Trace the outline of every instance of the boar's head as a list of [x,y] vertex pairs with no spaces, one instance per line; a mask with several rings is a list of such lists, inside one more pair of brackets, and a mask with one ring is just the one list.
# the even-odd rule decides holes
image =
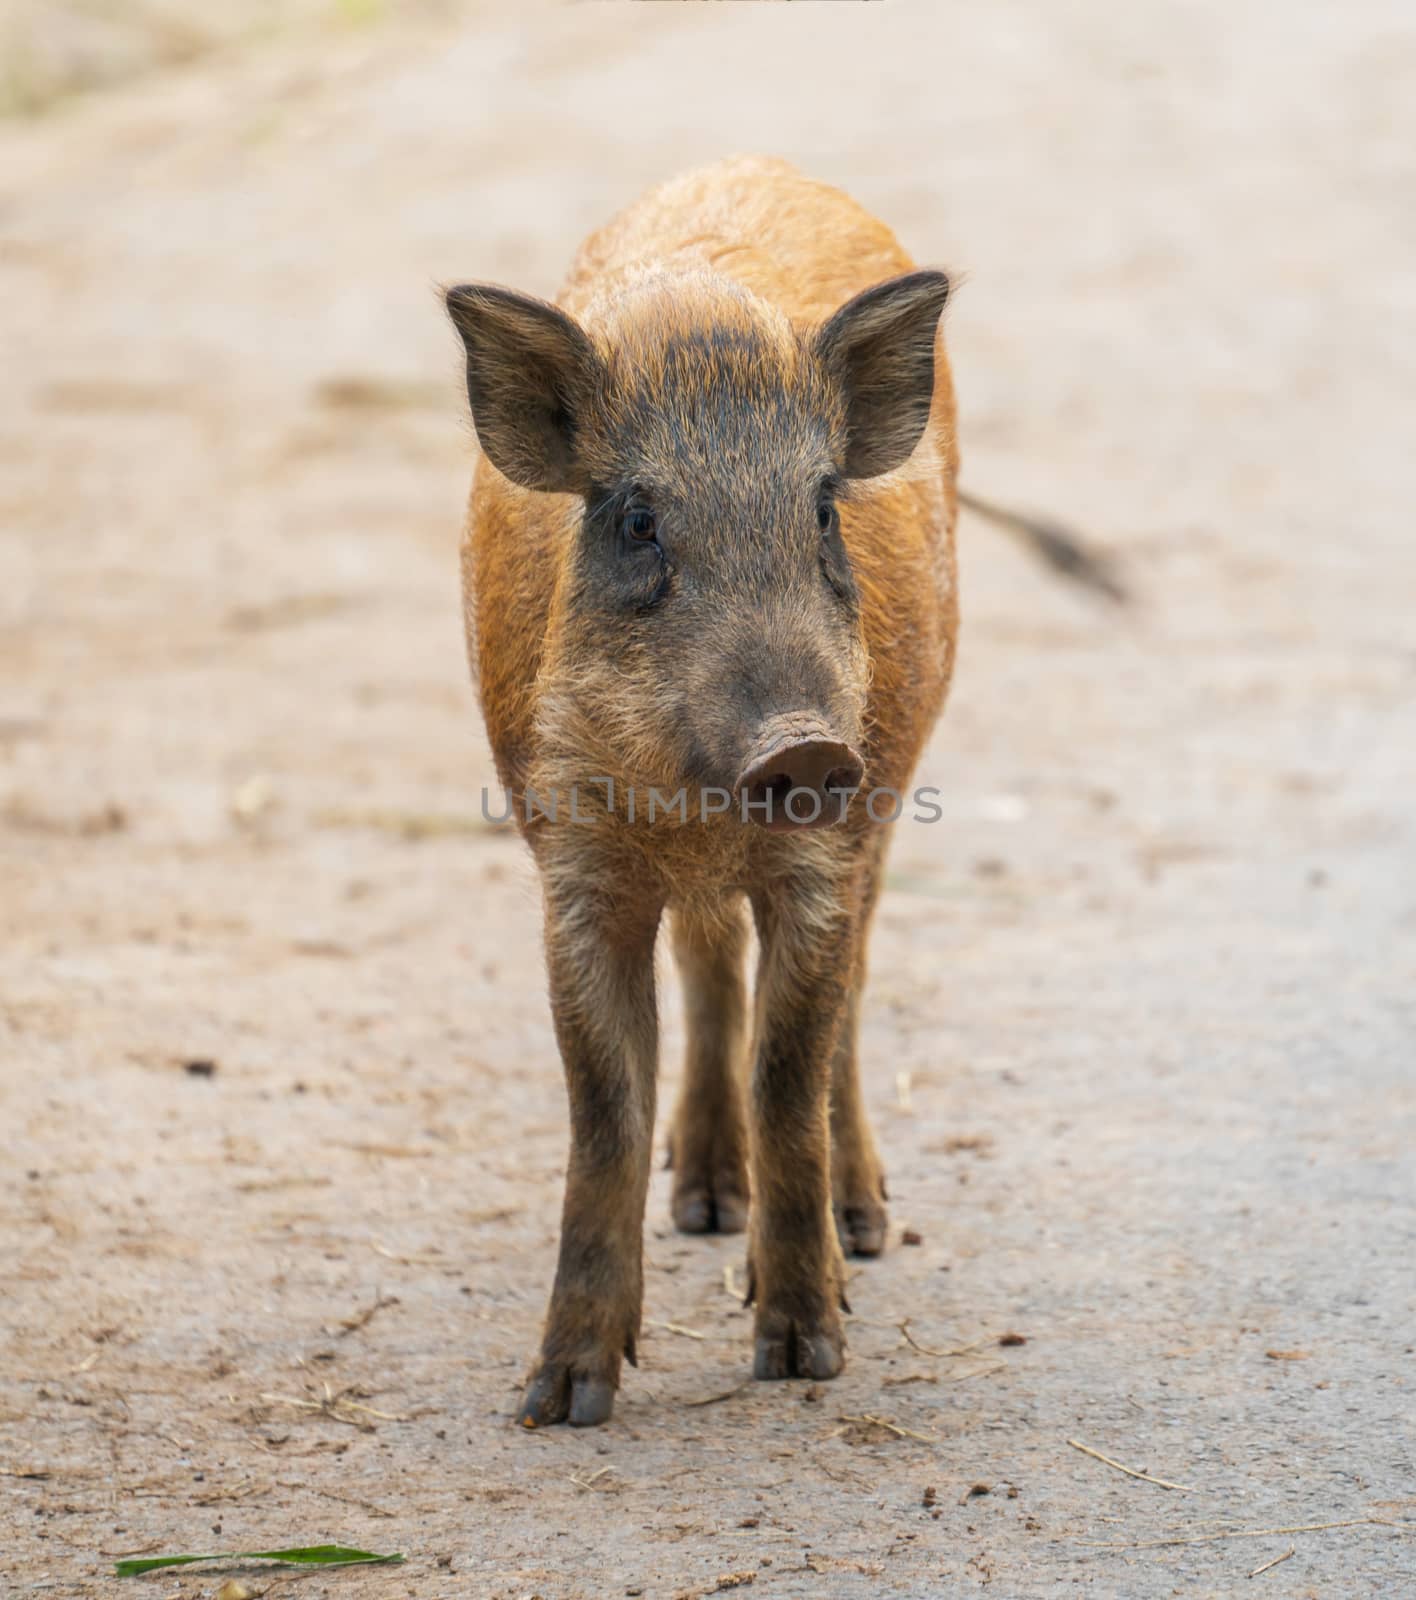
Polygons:
[[[447,307],[465,345],[471,411],[482,450],[497,470],[526,490],[565,496],[573,528],[563,553],[528,547],[526,561],[558,561],[554,650],[543,674],[546,692],[620,772],[747,797],[743,815],[776,828],[829,823],[845,813],[833,792],[858,788],[869,672],[856,578],[841,531],[855,483],[901,467],[926,429],[933,394],[936,327],[949,287],[943,274],[922,270],[867,288],[818,327],[798,328],[776,309],[725,277],[648,274],[588,311],[583,323],[553,305],[495,286],[463,285],[447,292]],[[783,801],[793,788],[808,791],[789,811]]]

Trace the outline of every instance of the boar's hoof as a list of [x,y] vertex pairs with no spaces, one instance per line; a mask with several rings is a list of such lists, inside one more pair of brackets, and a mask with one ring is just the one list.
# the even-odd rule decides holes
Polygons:
[[616,1387],[611,1379],[603,1375],[578,1372],[561,1363],[546,1363],[537,1371],[529,1382],[516,1417],[518,1426],[530,1429],[567,1422],[574,1427],[599,1425],[609,1420],[613,1410]]
[[836,1377],[844,1367],[844,1340],[840,1330],[827,1327],[802,1328],[788,1322],[780,1332],[775,1329],[759,1333],[756,1339],[754,1357],[754,1378],[772,1380],[796,1377],[824,1380]]
[[864,1201],[858,1204],[848,1204],[834,1207],[834,1212],[837,1231],[843,1254],[863,1257],[873,1257],[881,1254],[885,1246],[888,1217],[886,1206],[876,1201]]
[[745,1230],[748,1210],[748,1200],[743,1188],[723,1176],[713,1181],[676,1184],[671,1203],[673,1221],[678,1231],[689,1234],[724,1233],[739,1233]]

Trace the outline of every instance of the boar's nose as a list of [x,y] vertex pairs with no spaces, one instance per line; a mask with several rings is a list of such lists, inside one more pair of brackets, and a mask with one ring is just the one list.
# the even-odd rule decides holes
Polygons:
[[845,797],[834,791],[858,789],[864,774],[862,759],[824,720],[813,714],[791,714],[772,718],[762,729],[755,748],[734,786],[743,818],[774,831],[828,826],[844,817]]

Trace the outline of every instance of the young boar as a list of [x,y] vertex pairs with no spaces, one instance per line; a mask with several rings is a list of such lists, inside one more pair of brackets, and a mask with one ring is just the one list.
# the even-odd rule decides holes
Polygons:
[[[482,453],[472,488],[462,559],[469,649],[494,757],[542,876],[550,1001],[568,1089],[571,1138],[558,1264],[539,1352],[517,1418],[524,1425],[603,1423],[641,1328],[643,1214],[651,1162],[657,1056],[654,945],[666,910],[686,997],[689,1037],[684,1085],[671,1128],[674,1222],[685,1232],[749,1230],[748,1302],[755,1302],[755,1376],[833,1378],[843,1367],[843,1251],[874,1256],[886,1239],[885,1180],[858,1086],[857,1039],[869,923],[880,886],[891,804],[867,811],[868,790],[903,790],[946,694],[956,641],[954,400],[939,329],[948,280],[915,267],[889,230],[843,194],[772,160],[725,162],[658,187],[585,242],[556,306],[490,285],[454,286],[445,300],[465,347],[470,407]],[[743,978],[749,907],[760,947],[753,1004]]]

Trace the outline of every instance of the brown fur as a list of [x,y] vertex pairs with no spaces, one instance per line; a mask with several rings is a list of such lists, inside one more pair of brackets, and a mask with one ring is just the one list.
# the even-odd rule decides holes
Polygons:
[[[738,729],[721,688],[726,663],[741,663],[747,697],[798,684],[863,755],[867,786],[904,789],[946,693],[955,652],[955,415],[949,367],[938,335],[929,423],[905,466],[843,487],[838,522],[859,599],[856,620],[829,633],[811,583],[784,578],[787,549],[748,536],[757,525],[795,529],[811,511],[790,496],[854,447],[854,418],[809,341],[853,295],[913,269],[891,232],[847,197],[774,160],[724,162],[658,187],[585,242],[558,302],[585,333],[600,365],[598,386],[572,398],[595,422],[574,432],[575,494],[521,488],[484,458],[476,469],[462,556],[469,651],[500,776],[513,794],[578,791],[592,808],[600,776],[670,794],[686,782],[728,783]],[[656,1042],[651,951],[663,909],[671,909],[691,1032],[684,1087],[671,1132],[675,1221],[690,1231],[741,1228],[750,1190],[758,1375],[833,1376],[843,1360],[841,1245],[874,1254],[884,1242],[884,1179],[859,1094],[855,1042],[867,933],[889,830],[871,825],[857,799],[841,827],[786,837],[723,818],[604,814],[594,826],[539,819],[525,826],[543,877],[552,1006],[571,1098],[572,1142],[560,1259],[539,1360],[519,1416],[526,1425],[608,1416],[624,1353],[633,1358],[640,1313],[640,1237],[653,1122]],[[726,598],[701,602],[703,640],[669,659],[658,625],[608,616],[592,604],[580,533],[587,502],[630,447],[643,479],[693,485],[692,515],[713,531],[713,578]],[[761,949],[753,1018],[743,981],[744,899],[752,906]],[[763,636],[775,649],[768,688],[753,681]],[[753,1058],[751,1103],[742,1096],[748,1054]],[[520,458],[504,448],[503,463],[522,477]]]

